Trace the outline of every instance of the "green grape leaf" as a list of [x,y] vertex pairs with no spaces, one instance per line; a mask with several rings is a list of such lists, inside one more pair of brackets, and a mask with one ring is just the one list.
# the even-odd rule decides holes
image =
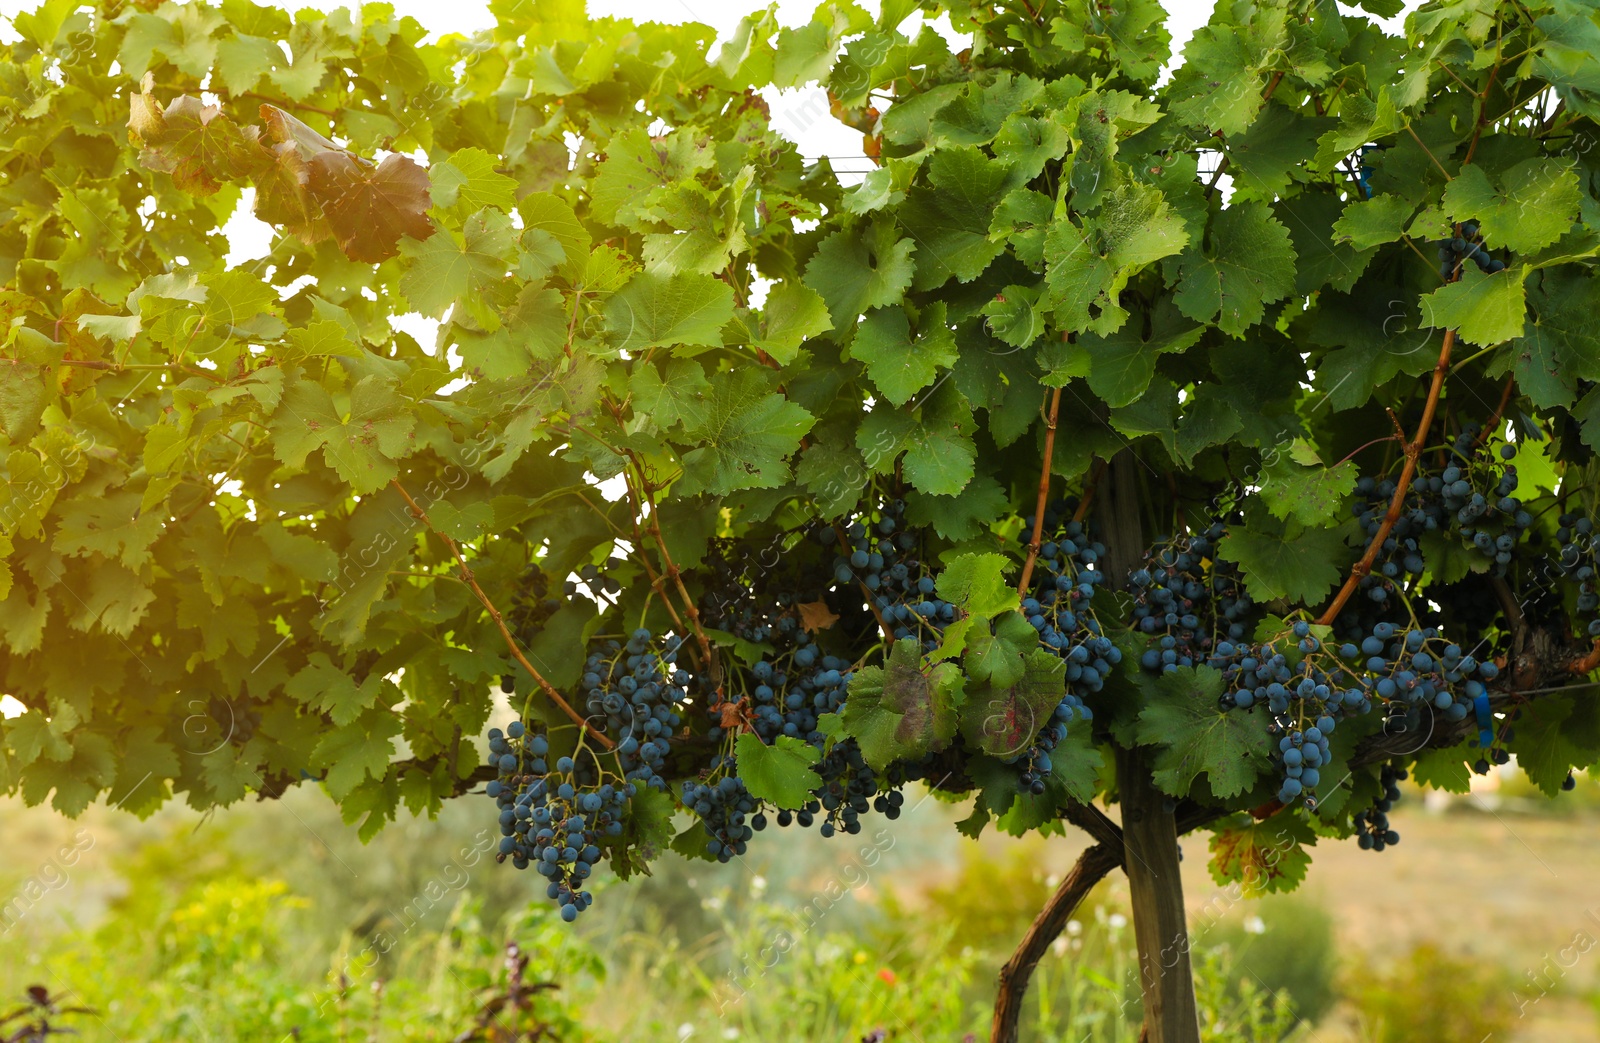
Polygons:
[[919,317],[914,335],[905,308],[880,308],[867,313],[850,345],[851,356],[865,363],[870,378],[886,400],[897,406],[904,405],[920,390],[933,382],[940,368],[953,366],[958,356],[954,334],[944,322],[945,306],[940,302],[929,306]]
[[1007,640],[978,629],[968,639],[962,661],[968,676],[974,682],[1004,689],[1016,684],[1024,677],[1025,668],[1021,649]]
[[692,273],[664,275],[646,271],[634,276],[623,289],[606,302],[606,318],[615,336],[618,350],[639,354],[652,347],[671,347],[677,355],[693,355],[704,349],[722,345],[721,327],[733,317],[733,291],[727,284],[711,276]]
[[822,296],[827,305],[833,328],[839,330],[854,328],[858,317],[869,309],[898,304],[903,293],[910,287],[914,270],[912,260],[913,240],[897,238],[893,224],[877,222],[862,227],[841,229],[825,238],[806,267],[802,282]]
[[1419,301],[1425,325],[1441,329],[1455,328],[1461,339],[1473,344],[1491,346],[1520,336],[1525,328],[1526,304],[1522,269],[1509,269],[1490,274],[1482,273],[1473,266],[1465,266],[1459,281],[1450,283],[1422,297]]
[[[931,527],[940,537],[957,542],[977,538],[986,531],[989,522],[1004,513],[1009,504],[1004,491],[996,480],[988,475],[976,475],[958,495],[949,496],[931,495],[912,489],[907,493],[907,520],[911,525]],[[859,456],[855,456],[856,474],[860,474]]]
[[[1302,466],[1300,454],[1285,452],[1275,453],[1262,471],[1260,495],[1273,515],[1281,519],[1292,519],[1302,525],[1314,526],[1341,515],[1346,499],[1354,490],[1358,475],[1354,462],[1346,461],[1332,468],[1323,465],[1313,451],[1310,455],[1311,466]],[[1293,445],[1310,450],[1308,443],[1298,440]]]
[[393,738],[401,733],[401,723],[395,716],[380,709],[372,709],[364,712],[350,722],[325,733],[311,753],[311,768],[325,771],[324,781],[330,793],[341,801],[366,779],[383,779],[386,775],[394,750]]
[[325,387],[303,379],[295,381],[286,392],[271,424],[276,459],[295,468],[302,467],[309,452],[320,448],[329,466],[357,493],[369,493],[383,487],[399,473],[395,462],[407,451],[416,418],[392,387],[375,374],[361,378],[348,393],[346,406],[341,407]]
[[699,430],[708,420],[708,399],[711,388],[700,362],[684,359],[668,359],[662,365],[644,364],[634,369],[630,382],[636,412],[652,419],[659,429],[664,430],[680,424],[688,431]]
[[1416,204],[1396,195],[1378,195],[1366,200],[1358,200],[1347,205],[1332,229],[1335,241],[1362,250],[1400,240],[1405,233],[1406,225],[1416,210]]
[[1409,775],[1418,786],[1459,794],[1469,794],[1473,775],[1469,763],[1479,755],[1469,745],[1448,748],[1423,750],[1416,758],[1410,767]]
[[917,244],[915,290],[926,290],[940,286],[953,277],[962,283],[973,281],[1003,251],[1003,243],[991,240],[988,233],[995,207],[1011,184],[1009,160],[989,156],[976,147],[938,150],[927,164],[928,188],[914,187],[897,213]]
[[815,291],[798,282],[785,282],[773,286],[762,309],[762,333],[754,343],[782,366],[794,362],[804,341],[833,329],[825,303]]
[[1213,322],[1229,336],[1240,337],[1263,318],[1266,305],[1282,299],[1294,290],[1296,257],[1288,231],[1262,203],[1239,203],[1216,214],[1208,244],[1193,242],[1178,261],[1180,285],[1175,300],[1183,314],[1200,322]]
[[694,439],[697,447],[683,454],[680,492],[688,496],[702,493],[723,496],[740,489],[777,487],[789,478],[788,457],[798,449],[801,438],[810,430],[816,419],[802,407],[771,390],[767,376],[747,369],[718,377],[705,404],[704,420],[685,433]]
[[460,235],[448,229],[427,239],[409,238],[400,244],[400,252],[413,262],[400,281],[401,290],[418,313],[441,319],[452,305],[460,301],[482,328],[492,331],[500,327],[501,319],[484,297],[506,276],[516,235],[507,214],[491,209],[481,211],[467,220]]
[[1570,770],[1588,768],[1600,760],[1600,713],[1596,713],[1592,691],[1584,698],[1565,696],[1540,699],[1524,707],[1517,721],[1514,737],[1507,744],[1530,781],[1548,796],[1557,797]]
[[1226,559],[1239,565],[1244,573],[1246,588],[1256,601],[1265,603],[1282,597],[1293,603],[1316,606],[1341,579],[1340,564],[1348,558],[1341,532],[1332,529],[1304,527],[1294,522],[1276,523],[1260,514],[1247,515],[1247,526],[1233,526],[1219,544],[1218,551]]
[[334,665],[325,652],[313,652],[305,665],[284,686],[284,691],[312,710],[328,713],[334,724],[340,726],[350,724],[367,711],[378,705],[378,696],[387,683],[384,678],[374,673],[359,684],[345,671]]
[[1579,380],[1600,378],[1600,360],[1591,349],[1600,337],[1600,281],[1579,272],[1565,269],[1547,272],[1529,283],[1529,308],[1522,336],[1510,344],[1517,388],[1539,408],[1571,405],[1576,395]]
[[516,179],[496,171],[496,157],[481,149],[467,148],[455,151],[448,159],[433,166],[428,171],[429,195],[434,205],[446,208],[459,205],[470,213],[486,207],[493,207],[509,212],[516,206]]
[[822,783],[814,768],[820,761],[821,751],[801,739],[779,734],[772,745],[766,745],[752,732],[743,732],[736,738],[735,755],[739,773],[751,795],[782,809],[797,810],[812,798],[813,791]]
[[927,494],[951,496],[961,493],[973,478],[977,450],[970,434],[973,426],[970,412],[959,394],[941,393],[933,395],[914,413],[885,407],[872,412],[859,429],[856,445],[872,473],[886,473],[892,470],[897,457],[904,453],[904,475],[914,487]]
[[937,580],[937,591],[940,597],[950,602],[967,614],[988,618],[1016,609],[1019,595],[1003,575],[1013,569],[1014,563],[1004,555],[993,553],[962,553],[946,560]]
[[1190,240],[1182,218],[1155,187],[1129,181],[1108,195],[1097,212],[1080,227],[1067,220],[1053,221],[1045,235],[1046,289],[1043,304],[1054,309],[1056,325],[1069,332],[1087,331],[1106,336],[1120,329],[1128,314],[1118,301],[1131,276],[1151,263],[1180,252]]
[[1491,249],[1503,247],[1520,254],[1530,254],[1553,244],[1566,234],[1578,218],[1581,195],[1578,176],[1570,163],[1540,156],[1517,164],[1501,176],[1502,189],[1495,188],[1483,167],[1472,163],[1464,166],[1445,188],[1442,207],[1457,224],[1473,218],[1479,219],[1485,244]]
[[1219,710],[1217,700],[1225,687],[1221,672],[1205,666],[1194,668],[1177,668],[1158,677],[1137,720],[1136,737],[1139,745],[1160,747],[1153,760],[1153,778],[1157,788],[1174,797],[1187,796],[1197,776],[1206,775],[1212,795],[1225,800],[1239,796],[1253,786],[1258,775],[1268,767],[1270,743],[1264,714]]

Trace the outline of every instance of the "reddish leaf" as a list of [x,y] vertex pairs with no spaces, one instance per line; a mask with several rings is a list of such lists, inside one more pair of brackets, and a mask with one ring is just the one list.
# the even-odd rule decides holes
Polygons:
[[338,145],[284,110],[269,104],[262,104],[259,108],[260,115],[267,125],[268,132],[275,142],[292,146],[303,159],[309,160],[322,153],[344,151]]
[[250,163],[255,146],[238,125],[222,113],[220,107],[204,105],[198,98],[182,94],[161,111],[152,95],[143,93],[132,96],[128,126],[130,140],[144,149],[140,159],[147,168],[170,173],[180,189],[200,196],[214,193],[222,183],[241,176]]
[[426,214],[430,204],[428,172],[408,157],[392,153],[375,167],[349,152],[321,152],[309,160],[310,190],[318,201],[342,249],[352,260],[377,263],[397,255],[400,235],[426,240],[436,230]]
[[329,233],[319,206],[308,190],[310,175],[305,161],[291,142],[268,146],[263,143],[257,153],[249,174],[256,189],[255,215],[268,224],[282,226],[309,244],[327,237]]

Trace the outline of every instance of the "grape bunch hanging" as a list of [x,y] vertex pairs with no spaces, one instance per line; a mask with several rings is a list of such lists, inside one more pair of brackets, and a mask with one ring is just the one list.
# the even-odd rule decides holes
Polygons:
[[[857,674],[894,642],[912,642],[932,663],[962,611],[940,592],[940,540],[908,519],[905,501],[889,495],[851,518],[807,521],[742,539],[715,539],[697,573],[697,615],[664,636],[643,628],[591,640],[574,699],[600,743],[569,725],[528,715],[489,737],[504,861],[539,869],[564,918],[573,919],[593,902],[585,884],[602,858],[634,858],[626,823],[641,793],[662,794],[694,821],[681,848],[724,863],[744,856],[756,834],[773,825],[815,827],[825,837],[857,834],[867,815],[900,816],[908,783],[923,779],[945,784],[975,752],[959,734],[938,752],[874,768],[856,739],[839,731]],[[1213,669],[1223,678],[1216,712],[1263,715],[1276,774],[1271,793],[1282,804],[1314,809],[1345,778],[1333,776],[1336,736],[1353,720],[1377,713],[1385,735],[1483,723],[1490,690],[1503,670],[1505,648],[1466,648],[1450,637],[1449,614],[1463,612],[1461,591],[1511,579],[1535,517],[1520,493],[1515,444],[1488,445],[1481,429],[1466,423],[1446,445],[1423,453],[1403,499],[1391,473],[1360,477],[1347,500],[1364,542],[1386,533],[1349,609],[1326,627],[1302,610],[1281,618],[1248,592],[1241,571],[1224,553],[1233,512],[1157,541],[1121,582],[1105,571],[1106,552],[1078,500],[1058,500],[1022,519],[1021,532],[1038,532],[1034,560],[1014,605],[1039,648],[1061,659],[1060,695],[1015,748],[997,756],[1022,794],[1045,795],[1070,728],[1095,728],[1094,710],[1123,669],[1158,677],[1187,669]],[[793,741],[816,751],[810,793],[794,806],[775,807],[750,792],[735,748],[743,735],[768,746]],[[1590,634],[1600,638],[1600,538],[1589,518],[1572,511],[1561,516],[1559,566]],[[1363,848],[1381,852],[1399,838],[1386,819],[1405,774],[1385,765],[1378,799],[1345,820]],[[518,624],[536,632],[557,605],[531,572],[518,603]],[[623,591],[609,572],[585,565],[566,583],[605,606]],[[1479,769],[1505,761],[1510,719],[1490,729]],[[1436,573],[1442,547],[1466,556],[1465,577]],[[718,657],[711,669],[688,632],[700,625],[715,639]],[[1461,241],[1477,243],[1469,224]]]

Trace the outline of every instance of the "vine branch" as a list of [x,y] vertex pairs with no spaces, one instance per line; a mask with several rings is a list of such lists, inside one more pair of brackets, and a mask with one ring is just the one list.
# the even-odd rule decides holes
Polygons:
[[1405,462],[1388,510],[1362,557],[1355,565],[1333,601],[1317,620],[1318,625],[1331,625],[1360,584],[1360,579],[1369,573],[1378,554],[1401,515],[1404,501],[1416,472],[1418,462],[1436,411],[1457,332],[1451,328],[1445,332],[1439,358],[1436,364],[1422,417],[1413,440],[1404,444]]
[[[682,578],[681,570],[674,562],[666,545],[659,526],[659,516],[654,497],[655,488],[650,481],[642,461],[634,450],[628,448],[625,452],[637,474],[638,486],[635,502],[649,507],[649,515],[643,530],[651,536],[662,559],[664,575],[673,582],[684,607],[691,631],[694,635],[706,668],[714,681],[718,704],[722,701],[723,691],[721,673],[713,658],[709,640],[701,625],[698,607]],[[626,467],[624,471],[625,482],[632,488],[633,481]]]
[[1039,479],[1034,522],[1028,552],[1018,585],[1019,595],[1025,596],[1040,549],[1045,510],[1047,501],[1061,395],[1061,388],[1057,387],[1052,392],[1049,405],[1042,465]]
[[1030,926],[1018,948],[1000,971],[991,1035],[991,1043],[1016,1043],[1022,1004],[1033,971],[1053,941],[1058,937],[1078,905],[1109,872],[1122,864],[1122,848],[1096,844],[1083,853]]
[[576,724],[591,735],[602,747],[610,751],[616,744],[605,735],[594,728],[570,706],[555,687],[530,663],[504,622],[502,615],[479,585],[453,538],[434,527],[424,511],[395,478],[391,484],[407,503],[411,513],[440,538],[451,552],[459,567],[462,581],[468,585],[491,617],[515,659],[533,678],[547,697]]

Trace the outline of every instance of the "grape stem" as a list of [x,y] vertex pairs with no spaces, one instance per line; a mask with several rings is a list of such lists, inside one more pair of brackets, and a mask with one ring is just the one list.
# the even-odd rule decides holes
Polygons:
[[602,733],[596,730],[572,708],[550,682],[529,662],[505,624],[502,615],[479,585],[461,553],[456,541],[433,526],[426,513],[395,478],[391,484],[407,503],[411,513],[440,538],[451,552],[459,567],[461,580],[467,584],[484,607],[500,632],[515,659],[533,678],[548,698],[576,724],[595,739],[604,749],[611,750],[616,744]]
[[1083,522],[1092,506],[1097,487],[1107,468],[1108,464],[1104,458],[1096,461],[1095,466],[1087,480],[1082,498],[1070,519],[1071,522]]
[[1032,536],[1018,586],[1019,596],[1025,596],[1040,549],[1044,518],[1047,501],[1061,395],[1061,387],[1052,390],[1048,411],[1042,464],[1038,488]]
[[1390,441],[1399,441],[1404,445],[1404,438],[1403,433],[1398,435],[1389,435],[1374,439],[1353,450],[1333,466],[1335,468],[1347,462],[1360,452],[1375,445]]
[[1505,382],[1499,402],[1494,412],[1489,420],[1480,431],[1474,443],[1475,447],[1481,446],[1490,435],[1498,430],[1499,426],[1511,399],[1514,387],[1514,374],[1508,376]]
[[[662,560],[664,575],[673,582],[682,601],[691,630],[696,639],[706,670],[715,683],[717,702],[721,704],[724,692],[720,668],[713,658],[710,643],[701,625],[697,606],[682,578],[681,571],[672,558],[660,530],[654,495],[655,488],[651,483],[642,460],[634,450],[628,448],[625,452],[637,475],[637,491],[634,498],[635,506],[649,506],[649,513],[644,525],[644,531],[650,535],[657,548]],[[624,473],[625,481],[632,490],[633,480],[626,467]],[[635,511],[636,529],[638,528],[638,512]]]

